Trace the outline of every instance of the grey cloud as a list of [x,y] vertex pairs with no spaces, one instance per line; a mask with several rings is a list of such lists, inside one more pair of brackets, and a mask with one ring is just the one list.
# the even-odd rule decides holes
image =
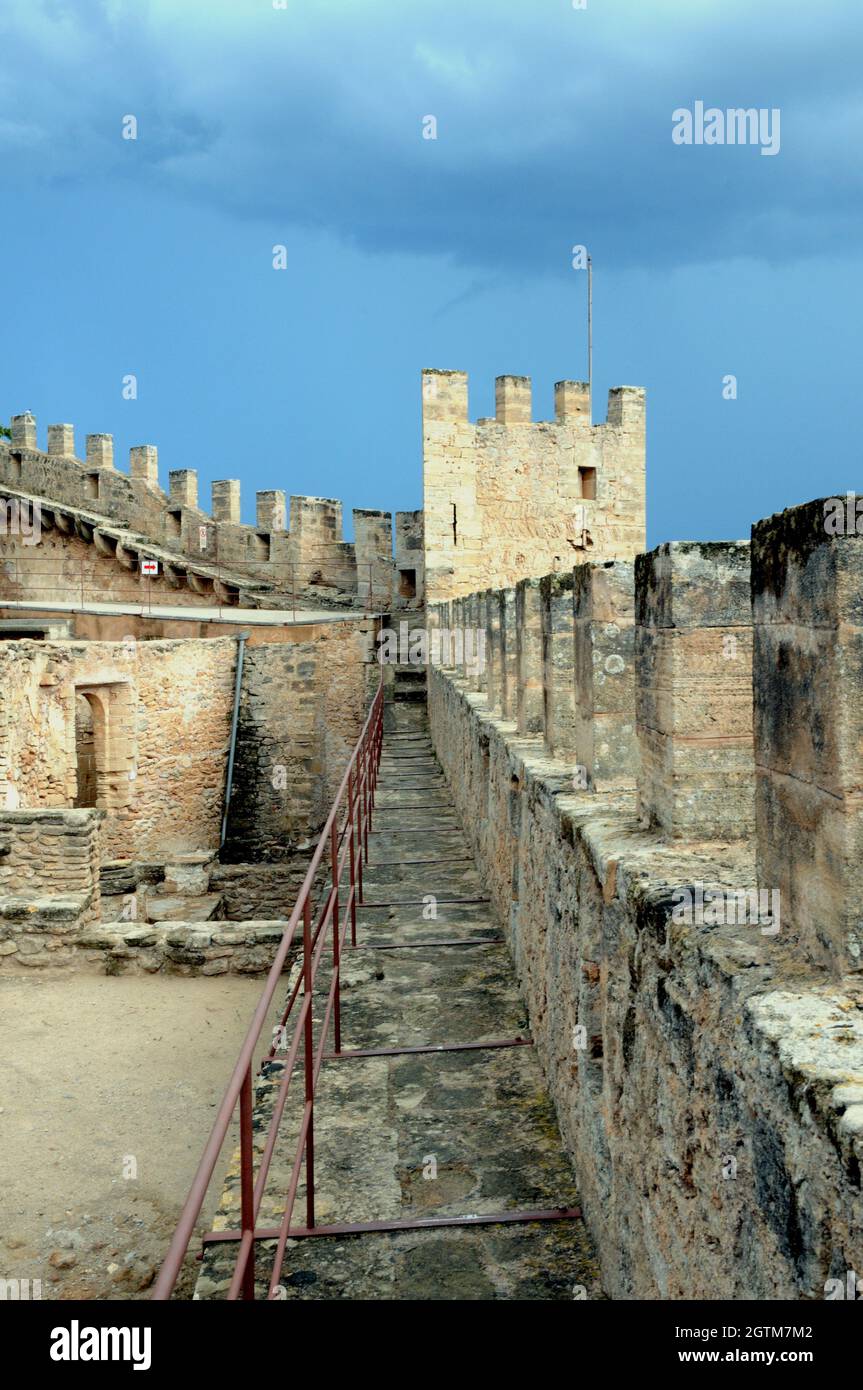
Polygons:
[[[0,101],[0,152],[9,180],[139,178],[278,229],[322,228],[369,252],[395,251],[447,257],[486,276],[559,273],[574,242],[600,247],[607,263],[648,267],[751,256],[778,262],[858,248],[862,198],[857,156],[863,125],[858,89],[863,18],[856,0],[820,0],[819,6],[790,6],[777,0],[719,2],[590,0],[587,11],[541,3],[437,3],[317,4],[299,14],[270,12],[259,2],[126,5],[25,4],[10,0],[0,31],[9,80]],[[709,105],[781,108],[782,149],[774,160],[751,148],[676,147],[671,140],[672,111],[700,99]],[[133,150],[118,137],[124,113],[137,113],[141,132]],[[421,139],[421,119],[430,113],[439,119],[438,141]]]

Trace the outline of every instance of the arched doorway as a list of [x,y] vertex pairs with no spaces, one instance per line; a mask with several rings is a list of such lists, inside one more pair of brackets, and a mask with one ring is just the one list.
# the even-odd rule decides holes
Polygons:
[[127,681],[105,680],[78,684],[74,690],[75,793],[73,804],[77,807],[95,807],[108,810],[128,805],[130,800],[130,769],[134,766],[135,744],[133,718],[132,688]]

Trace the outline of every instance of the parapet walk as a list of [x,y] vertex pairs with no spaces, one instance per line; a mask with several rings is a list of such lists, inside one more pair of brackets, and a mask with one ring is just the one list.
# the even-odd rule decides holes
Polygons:
[[674,842],[756,842],[759,888],[780,892],[784,938],[791,933],[803,961],[839,976],[863,968],[863,934],[856,905],[863,889],[863,814],[859,793],[859,749],[863,744],[863,710],[858,697],[863,674],[858,615],[863,605],[863,536],[827,532],[829,501],[822,498],[757,523],[750,542],[668,543],[630,562],[608,561],[429,606],[430,623],[442,629],[484,631],[486,660],[482,669],[454,668],[520,736],[541,736],[549,754],[570,764],[573,789],[600,793],[635,790],[640,823]]
[[87,434],[84,460],[76,457],[73,425],[49,425],[46,452],[38,447],[36,419],[29,413],[12,417],[10,443],[0,442],[0,488],[84,511],[197,562],[256,579],[275,589],[331,589],[374,601],[382,609],[418,606],[423,598],[423,519],[421,510],[395,513],[377,510],[354,509],[355,542],[343,541],[342,503],[336,499],[288,494],[279,488],[257,491],[255,525],[242,525],[240,483],[236,478],[213,481],[209,514],[199,504],[197,471],[177,468],[169,473],[167,494],[160,488],[158,450],[153,444],[130,449],[128,474],[115,468],[113,436],[106,434]]
[[429,606],[439,628],[486,627],[485,669],[431,667],[428,696],[433,741],[494,906],[506,920],[518,978],[602,1267],[603,1285],[612,1298],[822,1299],[838,1277],[863,1263],[863,979],[859,917],[861,806],[859,791],[863,674],[859,614],[863,609],[863,536],[827,533],[825,501],[814,501],[756,524],[750,543],[669,543],[628,563],[589,565]]

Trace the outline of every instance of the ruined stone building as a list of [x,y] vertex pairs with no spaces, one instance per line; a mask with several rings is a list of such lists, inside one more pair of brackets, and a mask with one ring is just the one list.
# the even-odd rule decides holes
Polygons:
[[[377,511],[355,512],[355,542],[343,542],[340,502],[300,496],[290,498],[290,529],[284,492],[258,493],[255,526],[240,524],[240,484],[233,479],[212,484],[212,515],[199,508],[195,471],[172,471],[167,493],[160,488],[156,447],[133,448],[127,474],[115,468],[111,436],[88,436],[84,459],[76,458],[72,426],[49,426],[46,453],[37,448],[36,422],[26,414],[13,420],[10,443],[0,443],[0,481],[7,513],[2,545],[0,805],[5,813],[30,815],[27,860],[40,859],[45,835],[76,853],[97,836],[102,866],[120,862],[127,887],[142,873],[157,876],[171,859],[286,862],[321,822],[364,715],[375,622],[371,611],[414,608],[422,596],[421,513],[398,513],[394,559],[391,515]],[[12,887],[69,888],[62,855],[52,855],[37,873],[15,874],[16,844],[9,844],[1,874]],[[56,940],[11,932],[3,943],[7,959],[54,949],[52,964],[64,957],[75,936],[65,921]],[[225,820],[227,766],[240,633],[244,652],[230,813]],[[67,912],[98,920],[98,877],[81,870]],[[150,866],[127,871],[129,861]]]
[[[0,970],[46,967],[118,972],[208,974],[266,972],[377,689],[376,639],[386,626],[438,634],[440,660],[385,669],[384,750],[368,882],[378,886],[355,959],[384,961],[355,969],[344,1017],[371,1038],[356,1055],[376,1059],[361,1103],[388,1105],[386,1180],[355,1144],[344,1151],[332,1189],[351,1210],[335,1220],[373,1221],[382,1208],[494,1223],[497,1208],[566,1208],[568,1221],[531,1226],[533,1247],[470,1232],[476,1247],[444,1247],[455,1297],[572,1297],[572,1285],[609,1298],[818,1298],[827,1281],[863,1267],[863,928],[859,911],[862,537],[827,532],[821,500],[758,522],[749,541],[667,543],[645,553],[645,392],[628,386],[610,392],[606,422],[593,424],[585,385],[557,383],[554,421],[533,422],[528,379],[498,377],[495,418],[470,422],[464,373],[423,374],[423,510],[354,512],[354,542],[344,542],[339,502],[259,492],[254,526],[241,524],[238,482],[214,482],[210,514],[200,508],[194,471],[175,471],[162,491],[155,447],[133,449],[127,474],[115,468],[110,436],[90,436],[79,460],[70,425],[50,426],[43,453],[32,416],[17,416],[0,458],[8,527],[0,540]],[[419,1248],[390,1237],[380,1268],[314,1240],[289,1253],[308,1273],[287,1296],[422,1296],[442,1235],[424,1232]],[[321,1165],[351,1130],[355,1094],[333,1082],[332,1128],[323,1130]],[[208,1245],[199,1296],[228,1292],[224,1242]],[[447,1074],[453,1088],[439,1105],[451,1119],[457,1091],[466,1097],[458,1134],[424,1110]],[[442,1046],[438,1020],[461,1030],[451,1059],[380,1058]],[[254,1103],[271,1115],[278,1076],[272,1056]],[[498,1106],[497,1139],[483,1131],[466,1158],[458,1146]],[[480,633],[482,660],[470,662],[453,634]],[[429,1152],[440,1154],[440,1186],[418,1180]],[[421,917],[428,893],[444,906],[434,930]],[[236,1211],[238,1186],[229,1176],[220,1221]],[[281,1210],[274,1206],[261,1244],[274,1246]],[[534,1099],[543,1085],[550,1098],[548,1125]],[[508,1034],[488,1011],[499,1000]]]

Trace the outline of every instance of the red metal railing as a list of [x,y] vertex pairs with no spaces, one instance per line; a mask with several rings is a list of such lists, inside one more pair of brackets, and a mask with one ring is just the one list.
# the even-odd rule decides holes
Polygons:
[[[269,1297],[276,1295],[301,1174],[305,1167],[307,1228],[315,1227],[314,1138],[315,1089],[332,1027],[336,1055],[341,1052],[340,962],[348,928],[356,946],[356,908],[363,900],[363,863],[368,860],[369,824],[374,805],[383,733],[383,685],[381,681],[311,860],[188,1195],[153,1292],[153,1299],[166,1300],[173,1291],[238,1104],[240,1124],[240,1232],[228,1298],[255,1298],[255,1228],[299,1051],[303,1047],[304,1096],[300,1129],[269,1282]],[[256,1177],[253,1144],[253,1063],[261,1031],[267,1020],[298,928],[302,934],[302,967],[274,1033],[285,1037],[289,1018],[300,1001]],[[315,983],[329,935],[332,939],[332,974],[316,1041],[313,1013]],[[313,928],[312,894],[327,855],[330,881]],[[275,1039],[266,1060],[277,1058]]]

